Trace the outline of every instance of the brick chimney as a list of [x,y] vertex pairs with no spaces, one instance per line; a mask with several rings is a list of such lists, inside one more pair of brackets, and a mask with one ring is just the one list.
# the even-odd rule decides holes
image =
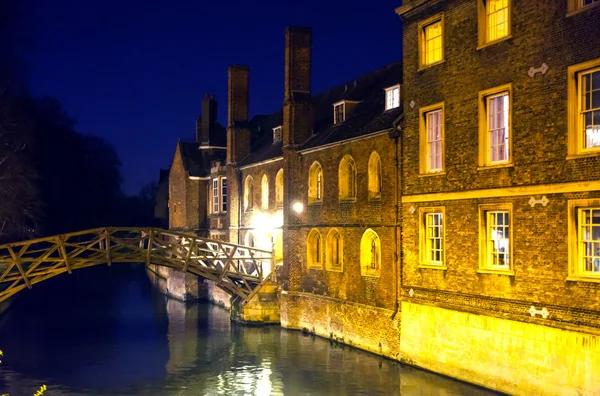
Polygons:
[[283,145],[293,147],[301,145],[313,134],[313,114],[311,94],[311,42],[312,32],[310,28],[302,27],[287,27],[285,34],[285,86],[283,116]]
[[227,163],[237,163],[246,157],[250,151],[250,131],[248,122],[249,106],[249,66],[234,65],[229,67],[228,72],[228,108],[227,131]]
[[217,114],[218,104],[213,95],[207,93],[202,102],[202,117],[198,119],[200,126],[197,122],[197,142],[201,145],[210,145],[210,139],[214,132],[215,124],[217,120]]

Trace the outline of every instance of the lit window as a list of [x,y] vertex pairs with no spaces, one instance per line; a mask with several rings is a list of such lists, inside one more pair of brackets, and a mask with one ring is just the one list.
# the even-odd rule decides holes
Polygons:
[[444,168],[444,104],[440,103],[422,108],[420,110],[420,170],[422,174],[431,173],[443,172]]
[[309,170],[308,191],[308,203],[310,204],[322,202],[323,198],[323,173],[321,165],[315,161],[311,166]]
[[480,166],[499,165],[512,163],[511,154],[511,102],[510,104],[511,88],[510,84],[488,90],[479,93],[480,109]]
[[438,15],[419,24],[420,56],[420,66],[423,67],[435,64],[439,62],[443,61],[443,15]]
[[224,176],[221,179],[221,191],[222,195],[221,196],[222,212],[227,212],[227,180]]
[[266,174],[264,174],[262,178],[261,185],[261,207],[263,210],[267,210],[269,206],[269,185],[268,178]]
[[582,134],[583,151],[591,149],[596,150],[600,148],[600,68],[585,72],[580,74],[580,88],[581,96],[579,114],[580,112],[580,130]]
[[356,198],[356,172],[355,163],[352,157],[348,155],[345,155],[340,162],[339,169],[339,200],[352,200]]
[[386,89],[386,97],[385,110],[388,110],[392,109],[397,108],[400,106],[400,87],[398,84],[397,86],[389,88]]
[[341,270],[342,266],[342,259],[343,255],[342,250],[342,241],[341,234],[336,229],[332,229],[328,234],[326,244],[327,248],[326,255],[326,261],[327,269],[334,270]]
[[420,208],[420,215],[421,220],[420,231],[420,249],[421,265],[428,266],[444,266],[444,215],[443,208]]
[[322,261],[323,249],[321,236],[318,230],[312,229],[308,235],[307,244],[307,263],[308,267],[317,268],[322,268]]
[[219,211],[219,182],[218,178],[214,178],[212,182],[212,195],[213,213],[218,213]]
[[370,156],[368,166],[368,191],[369,199],[380,199],[381,195],[381,161],[379,156],[374,150]]
[[276,143],[281,141],[282,139],[282,127],[280,126],[273,128],[273,142]]
[[491,42],[502,38],[508,36],[509,32],[509,0],[486,0],[486,25],[487,42]]
[[600,278],[600,199],[590,199],[586,200],[579,200],[569,201],[569,274],[571,277],[592,278]]
[[366,230],[361,239],[360,250],[360,254],[361,274],[364,276],[380,276],[381,260],[381,243],[378,235],[371,229]]
[[342,123],[345,119],[345,104],[344,102],[334,105],[334,124]]
[[280,169],[277,174],[276,177],[276,205],[277,207],[281,207],[283,206],[284,196],[284,184],[283,173],[283,169]]
[[253,210],[254,204],[254,186],[253,179],[251,176],[247,176],[245,180],[244,189],[244,209],[245,211],[249,211]]
[[481,239],[481,259],[480,268],[486,270],[492,270],[509,271],[513,260],[512,256],[511,239],[511,205],[480,205]]

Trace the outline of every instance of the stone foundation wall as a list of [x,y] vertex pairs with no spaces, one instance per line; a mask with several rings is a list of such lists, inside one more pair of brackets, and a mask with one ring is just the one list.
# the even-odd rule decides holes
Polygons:
[[600,337],[592,335],[521,322],[445,309],[437,307],[402,302],[401,361],[462,380],[515,395],[600,395],[600,373],[593,368],[600,366]]
[[234,302],[231,312],[231,319],[237,322],[252,325],[271,325],[280,323],[280,311],[278,286],[272,282],[266,282],[260,289],[248,302],[244,307]]
[[391,319],[393,310],[379,308],[362,304],[349,302],[334,298],[314,295],[309,293],[291,292],[283,292],[280,296],[281,320],[281,326],[285,328],[303,330],[387,357],[394,359],[400,359],[400,340],[401,312],[397,313],[395,319]]
[[231,295],[224,291],[220,288],[216,286],[214,282],[209,280],[204,280],[204,281],[201,287],[205,290],[202,294],[204,295],[207,300],[214,304],[222,307],[228,310],[231,310]]

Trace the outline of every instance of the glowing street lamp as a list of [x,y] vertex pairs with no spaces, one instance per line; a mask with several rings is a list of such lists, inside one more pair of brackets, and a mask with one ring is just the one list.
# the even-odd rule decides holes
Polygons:
[[304,207],[303,203],[299,201],[295,201],[292,205],[292,210],[297,213],[299,214],[303,212],[304,211]]

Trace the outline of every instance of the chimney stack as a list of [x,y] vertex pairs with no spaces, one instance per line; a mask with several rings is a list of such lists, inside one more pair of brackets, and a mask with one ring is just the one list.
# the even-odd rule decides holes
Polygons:
[[249,106],[249,66],[234,65],[229,67],[228,72],[228,108],[227,131],[227,163],[237,163],[246,157],[250,151],[250,131],[248,122]]
[[214,127],[217,120],[217,113],[218,105],[216,100],[214,96],[207,93],[205,97],[202,102],[202,117],[198,120],[201,125],[197,125],[197,142],[201,145],[210,145],[211,136],[214,132]]
[[284,111],[283,145],[294,147],[301,145],[311,136],[313,129],[313,114],[311,92],[311,46],[312,32],[310,28],[302,27],[287,27],[285,34],[285,78]]

